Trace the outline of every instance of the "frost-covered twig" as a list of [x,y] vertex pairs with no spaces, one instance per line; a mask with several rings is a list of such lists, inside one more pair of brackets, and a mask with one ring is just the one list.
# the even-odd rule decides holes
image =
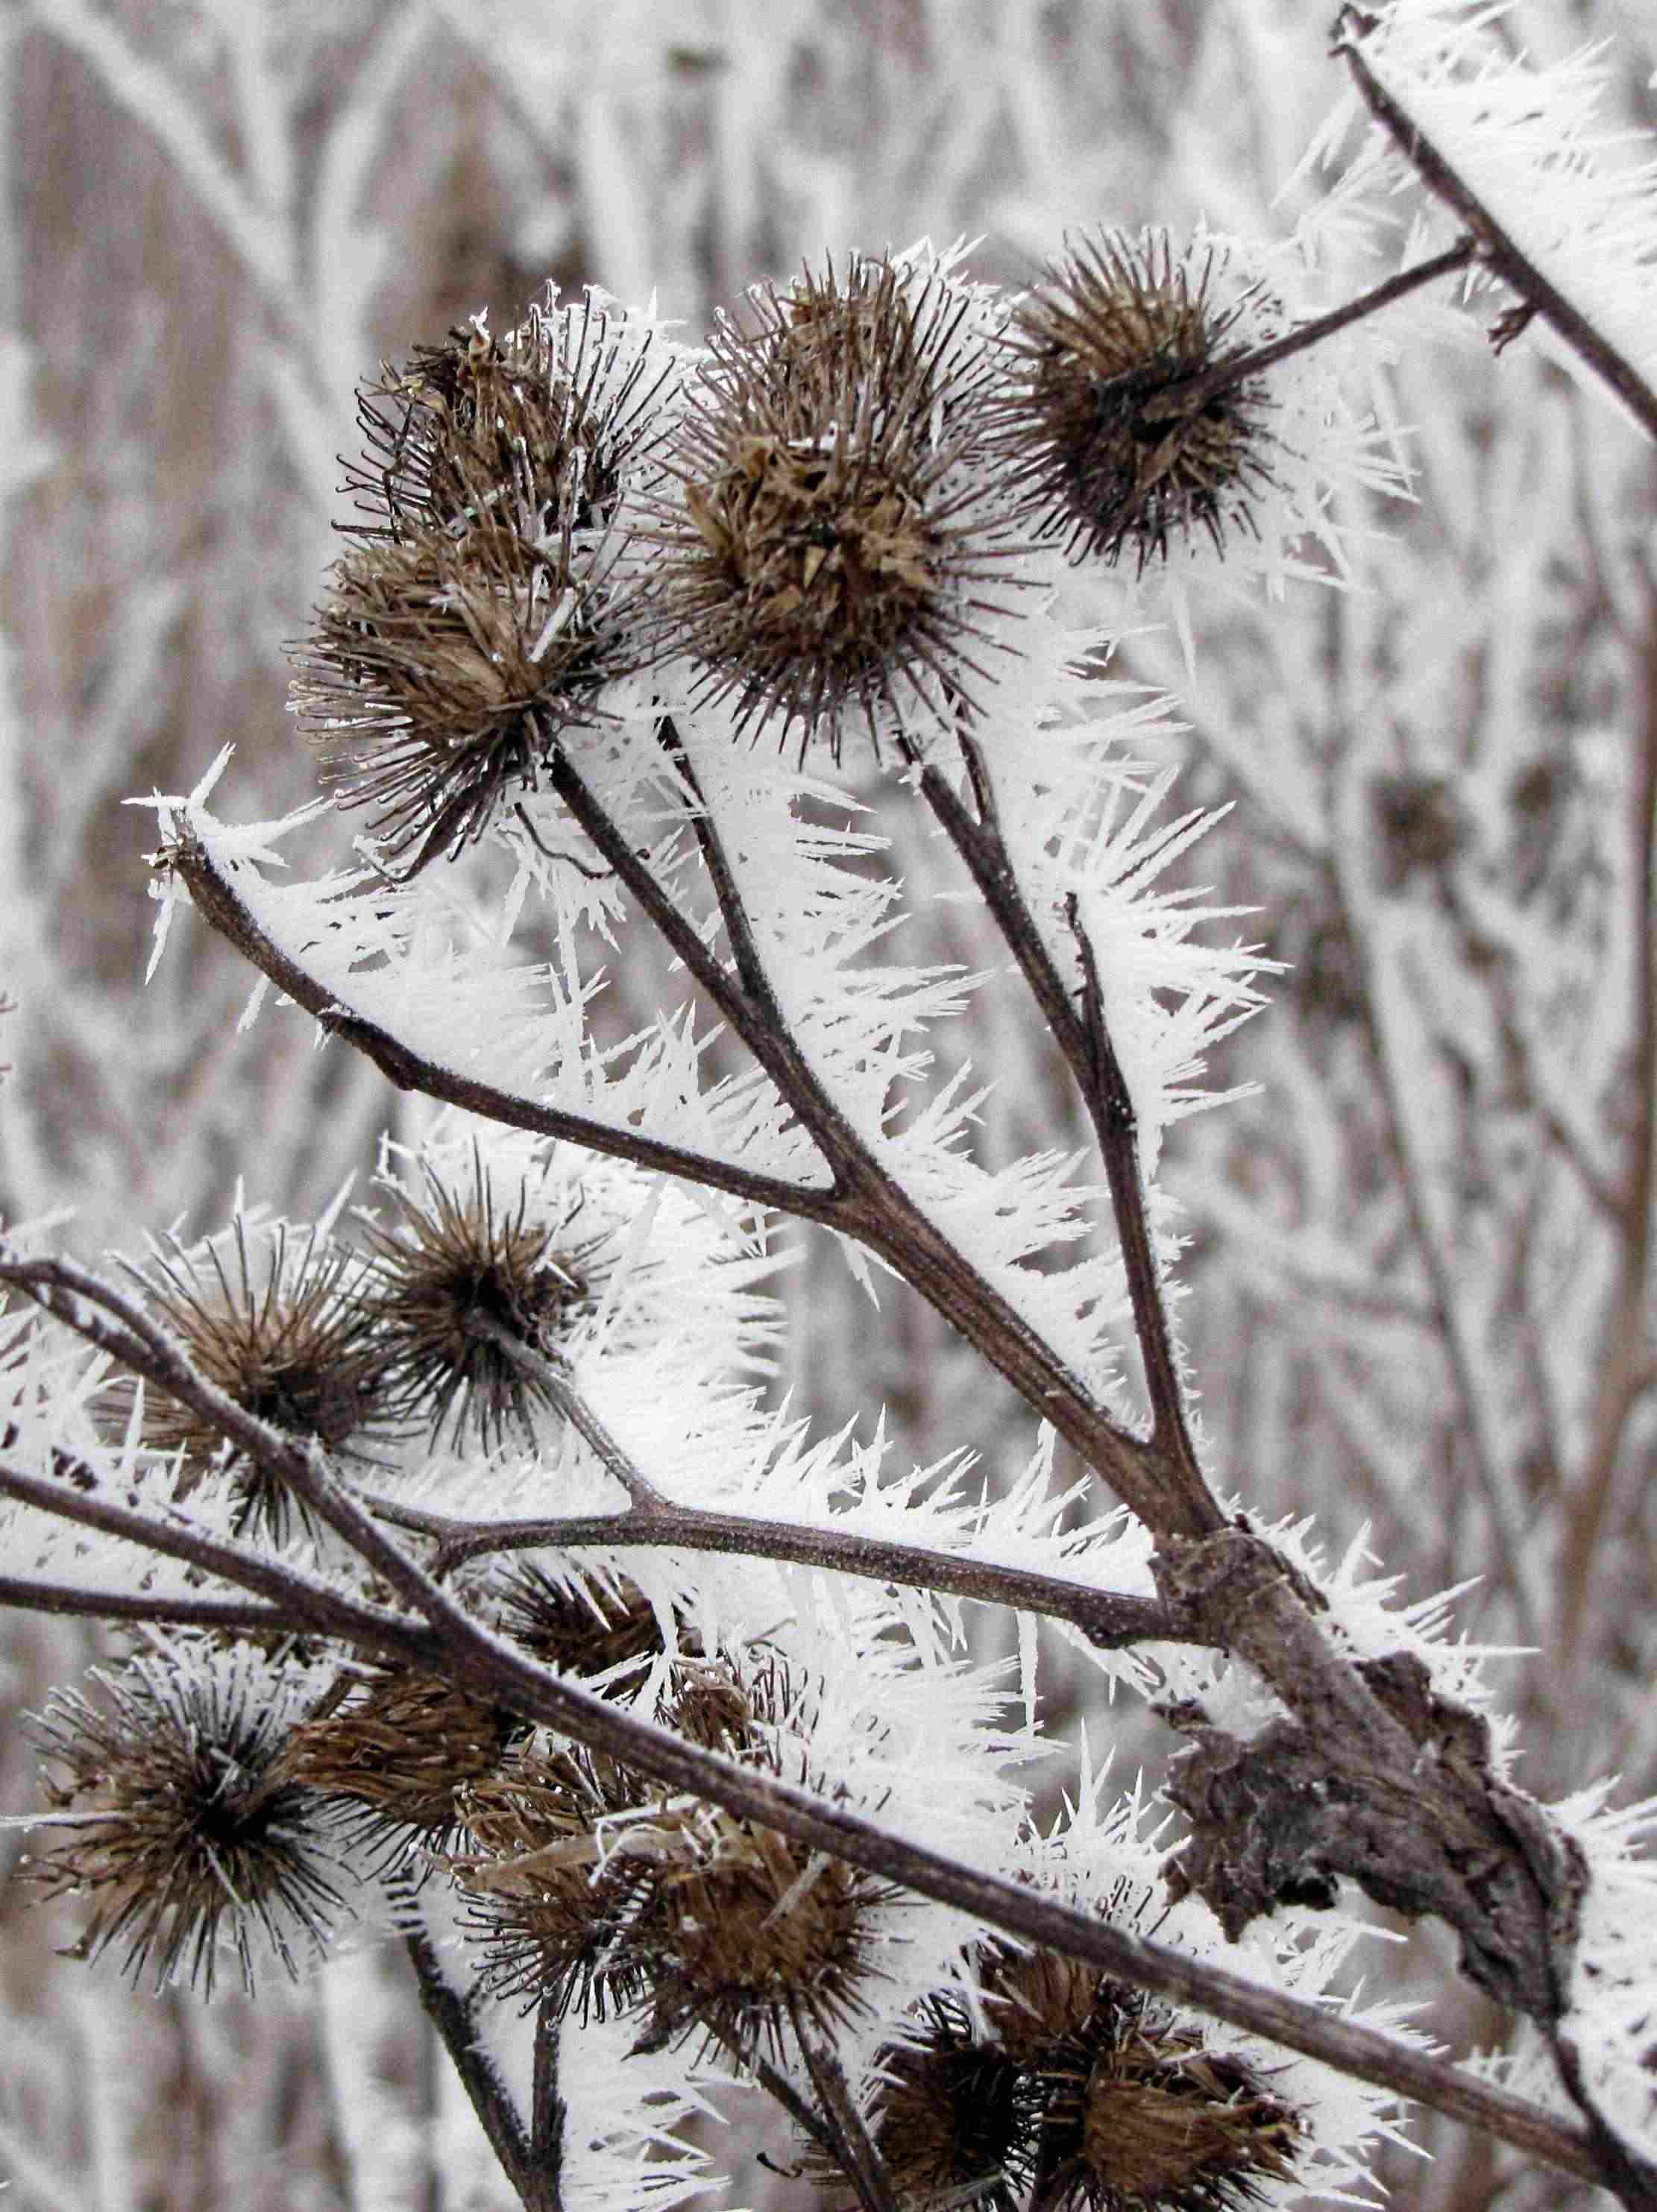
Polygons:
[[[193,1544],[190,1553],[222,1579],[244,1587],[290,1590],[294,1617],[374,1652],[400,1647],[455,1680],[666,1783],[964,1911],[991,1927],[1084,1962],[1451,2115],[1469,2119],[1564,2170],[1598,2179],[1603,2172],[1573,2131],[1535,2108],[1386,2037],[1096,1919],[910,1841],[780,1780],[744,1771],[547,1673],[485,1630],[377,1529],[371,1515],[323,1475],[312,1455],[233,1407],[237,1439],[262,1455],[426,1620],[429,1634],[394,1628],[382,1611],[307,1589],[289,1572],[230,1550]],[[0,1473],[0,1486],[25,1503],[136,1536],[142,1517],[68,1494],[49,1504],[46,1485]],[[72,1281],[82,1322],[101,1296],[119,1314],[128,1302],[76,1269]],[[177,1548],[157,1529],[145,1538],[155,1550]],[[1256,1611],[1270,1592],[1255,1583],[1252,1601]],[[204,1404],[216,1398],[211,1386],[194,1378]],[[1349,1703],[1342,1725],[1350,1729],[1359,1708]],[[1249,1647],[1256,1656],[1265,1648],[1258,1632]]]
[[1334,52],[1343,58],[1371,114],[1392,139],[1403,158],[1477,241],[1479,260],[1517,295],[1522,306],[1502,319],[1497,337],[1503,343],[1518,335],[1530,318],[1538,314],[1619,398],[1651,436],[1657,439],[1657,392],[1640,369],[1538,266],[1436,144],[1409,106],[1409,90],[1398,98],[1371,64],[1364,44],[1385,20],[1357,6],[1346,6],[1336,21]]
[[454,1988],[429,1936],[423,1929],[411,1924],[405,1929],[404,1943],[415,1972],[422,2007],[441,2039],[489,2142],[527,2212],[563,2212],[557,2128],[546,2124],[556,2109],[556,2095],[536,2099],[536,2129],[533,2138],[525,2133],[515,2102],[498,2070],[481,2045],[475,2000]]
[[1124,1650],[1148,1642],[1180,1642],[1183,1625],[1160,1601],[962,1553],[859,1533],[663,1504],[649,1510],[520,1521],[465,1521],[378,1496],[370,1501],[376,1515],[389,1523],[436,1540],[432,1571],[440,1577],[468,1561],[546,1547],[568,1551],[621,1545],[656,1547],[793,1563],[1020,1610],[1072,1625],[1100,1650]]

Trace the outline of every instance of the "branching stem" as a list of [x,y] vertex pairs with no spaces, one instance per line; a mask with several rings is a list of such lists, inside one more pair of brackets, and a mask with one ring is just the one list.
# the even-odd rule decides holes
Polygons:
[[1337,19],[1334,52],[1343,59],[1368,109],[1427,187],[1450,208],[1475,242],[1478,260],[1518,295],[1526,311],[1540,315],[1578,356],[1612,389],[1651,437],[1657,440],[1657,393],[1628,360],[1542,273],[1377,76],[1364,55],[1363,40],[1372,25],[1363,11],[1349,5]]

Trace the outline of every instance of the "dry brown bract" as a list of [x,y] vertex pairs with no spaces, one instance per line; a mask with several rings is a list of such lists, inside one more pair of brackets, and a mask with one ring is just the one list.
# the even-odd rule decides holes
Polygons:
[[513,1357],[515,1345],[542,1356],[555,1353],[567,1328],[592,1311],[600,1284],[598,1269],[604,1235],[584,1237],[578,1229],[579,1196],[572,1198],[557,1223],[532,1218],[527,1190],[510,1211],[496,1206],[487,1173],[475,1158],[472,1190],[458,1195],[427,1170],[428,1204],[398,1193],[399,1218],[393,1229],[365,1222],[373,1309],[385,1344],[388,1394],[399,1415],[429,1425],[434,1437],[450,1423],[456,1440],[469,1427],[488,1450],[499,1447],[509,1431],[533,1440],[535,1409],[547,1403],[543,1386]]
[[667,371],[655,371],[648,344],[588,302],[583,311],[535,313],[522,327],[498,339],[478,325],[386,374],[361,402],[368,456],[350,478],[362,513],[308,641],[295,652],[295,703],[341,789],[339,804],[374,808],[370,834],[409,874],[478,839],[514,794],[532,788],[556,747],[601,717],[600,693],[640,663],[622,561],[627,488],[660,433],[655,411]]
[[1180,386],[1240,354],[1228,339],[1253,296],[1246,287],[1223,308],[1211,295],[1225,264],[1217,251],[1177,261],[1166,233],[1148,232],[1134,241],[1114,234],[1071,241],[1066,256],[1016,309],[1008,345],[1021,366],[1016,386],[997,404],[997,434],[1043,536],[1063,535],[1070,558],[1134,556],[1138,569],[1167,556],[1171,541],[1200,528],[1221,548],[1228,526],[1253,531],[1252,504],[1270,485],[1264,384],[1251,380],[1209,398],[1183,393]]
[[[689,1796],[662,1801],[650,1784],[606,1758],[574,1749],[532,1757],[465,1794],[466,1818],[478,1850],[450,1862],[458,1883],[473,1899],[472,1926],[495,1992],[594,2016],[643,2014],[640,2048],[657,2048],[701,2028],[726,2047],[752,2052],[801,2024],[832,2039],[866,2008],[862,1988],[878,1970],[878,1911],[894,1893],[878,1879]],[[658,1718],[726,1755],[776,1773],[781,1767],[774,1732],[789,1694],[783,1674],[773,1667],[745,1687],[730,1670],[711,1663],[685,1667]]]
[[925,2008],[916,2039],[886,2054],[876,2111],[875,2138],[899,2197],[919,2202],[981,2183],[982,2202],[1004,2212],[1026,2201],[1046,2212],[1228,2212],[1261,2198],[1264,2184],[1291,2179],[1304,2136],[1295,2114],[1241,2058],[1205,2050],[1201,2035],[1142,1993],[1048,1952],[1018,1953],[996,1944],[983,1957],[983,2024],[962,2001],[933,1998]]
[[290,1977],[298,1978],[294,1938],[320,1954],[342,1899],[328,1878],[332,1863],[320,1845],[316,1802],[288,1771],[280,1668],[256,1667],[244,1656],[215,1668],[186,1672],[164,1662],[135,1662],[120,1672],[98,1675],[107,1710],[71,1692],[54,1696],[30,1733],[49,1770],[42,1790],[52,1811],[74,1814],[30,1869],[49,1893],[88,1896],[93,1915],[76,1949],[88,1958],[124,1940],[125,1970],[136,1975],[153,1959],[158,1989],[181,1975],[210,1996],[221,1946],[228,1945],[251,1992],[256,1967],[253,1936],[259,1931]]
[[[385,1358],[373,1318],[360,1301],[364,1273],[361,1261],[320,1244],[313,1233],[295,1246],[281,1226],[265,1235],[237,1224],[231,1261],[216,1243],[196,1253],[159,1254],[140,1281],[155,1316],[172,1333],[199,1373],[244,1410],[299,1440],[314,1438],[335,1453],[362,1443],[385,1418]],[[148,1449],[184,1455],[178,1495],[188,1497],[211,1472],[227,1470],[235,1498],[233,1528],[239,1535],[253,1528],[279,1543],[312,1518],[266,1466],[228,1451],[222,1432],[210,1417],[151,1384],[146,1390],[141,1440]],[[109,1427],[125,1426],[134,1393],[131,1382],[113,1384],[104,1410]]]
[[881,715],[906,725],[970,710],[975,653],[1009,610],[992,594],[1018,542],[1008,535],[1004,489],[984,463],[981,431],[990,349],[963,334],[970,301],[935,278],[922,284],[883,262],[855,260],[845,276],[806,274],[789,294],[752,294],[756,327],[746,332],[722,320],[710,341],[710,360],[681,417],[665,465],[682,482],[682,505],[660,504],[655,534],[663,550],[653,606],[659,652],[689,655],[704,672],[697,702],[734,696],[738,726],[800,723],[801,748],[820,732],[838,758],[845,720],[856,716],[877,745]]

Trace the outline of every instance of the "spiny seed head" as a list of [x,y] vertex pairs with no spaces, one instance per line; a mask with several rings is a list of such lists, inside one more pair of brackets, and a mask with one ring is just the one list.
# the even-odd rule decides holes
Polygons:
[[975,2187],[981,2192],[973,2200],[993,2212],[1015,2212],[1034,2171],[1034,2151],[1040,2128],[1040,2091],[1036,2081],[976,2030],[966,2003],[953,1996],[935,1995],[920,2007],[914,2040],[892,2045],[882,2054],[874,2108],[874,2133],[880,2156],[900,2200],[922,2203]]
[[576,2009],[582,2020],[629,2010],[649,1991],[647,1965],[625,1940],[636,1883],[645,1881],[642,1860],[601,1844],[606,1823],[631,1822],[648,1801],[649,1784],[606,1755],[571,1748],[526,1754],[503,1772],[467,1789],[461,1801],[472,1850],[450,1856],[446,1863],[471,1907],[466,1931],[480,1949],[483,1978],[495,1996],[523,1999],[526,2010],[547,2001],[561,2013]]
[[[691,1799],[661,1800],[654,1787],[609,1761],[573,1751],[530,1761],[466,1793],[466,1823],[480,1849],[450,1862],[458,1884],[472,1896],[486,1978],[496,1991],[591,2016],[648,2012],[640,2048],[658,2048],[698,2028],[742,2051],[779,2043],[792,2023],[807,2023],[832,2037],[863,2012],[878,1938],[874,1916],[892,1893],[886,1884],[838,1861],[824,1861],[781,1836]],[[782,1770],[775,1742],[740,1685],[733,1685],[719,1730],[719,1749],[773,1774]],[[698,1711],[707,1719],[709,1664],[693,1668]]]
[[1241,354],[1235,328],[1257,300],[1246,285],[1223,307],[1214,295],[1226,264],[1217,247],[1176,258],[1166,233],[1148,230],[1134,240],[1112,233],[1069,240],[1066,256],[1016,308],[1008,344],[1019,363],[1015,385],[997,410],[999,434],[1044,536],[1063,536],[1069,558],[1101,557],[1112,564],[1129,551],[1140,571],[1198,528],[1221,550],[1228,526],[1254,530],[1253,504],[1270,484],[1265,390],[1261,380],[1246,380],[1209,398],[1183,396],[1181,386]]
[[655,1609],[636,1583],[624,1575],[610,1587],[591,1578],[572,1585],[556,1580],[533,1562],[520,1562],[501,1576],[496,1595],[504,1630],[536,1659],[561,1674],[582,1679],[647,1664],[666,1651],[661,1626]]
[[[315,1438],[332,1452],[358,1448],[386,1416],[384,1356],[372,1318],[360,1304],[363,1266],[351,1255],[325,1247],[312,1231],[295,1243],[283,1225],[258,1238],[239,1220],[229,1255],[218,1240],[196,1250],[157,1254],[150,1272],[138,1275],[148,1303],[203,1376],[246,1411],[299,1439]],[[256,1528],[279,1543],[286,1540],[295,1522],[309,1526],[308,1512],[270,1469],[229,1449],[213,1420],[153,1384],[146,1387],[142,1439],[149,1450],[183,1455],[180,1496],[188,1496],[214,1467],[228,1466],[233,1486],[235,1533]],[[125,1380],[112,1385],[105,1413],[111,1425],[125,1424],[134,1387]]]
[[621,565],[626,491],[659,434],[661,385],[646,336],[595,307],[591,296],[582,311],[536,311],[521,328],[496,339],[480,320],[369,389],[361,405],[369,456],[350,481],[369,520],[355,526],[309,641],[297,650],[294,705],[342,787],[339,805],[372,806],[371,835],[411,872],[480,837],[502,805],[535,780],[569,732],[600,718],[603,689],[639,665]]
[[1004,2212],[1027,2192],[1056,2212],[1228,2212],[1263,2199],[1265,2184],[1292,2179],[1304,2132],[1298,2117],[1242,2057],[1206,2049],[1202,2034],[1142,1992],[1047,1952],[1020,1953],[993,1944],[980,1960],[985,2021],[980,2027],[961,1999],[934,1999],[923,2010],[917,2035],[886,2055],[876,2111],[875,2139],[901,2195],[935,2195],[984,2182],[984,2199]]
[[320,1954],[342,1898],[327,1876],[337,1869],[320,1845],[318,1802],[288,1774],[284,1754],[295,1708],[290,1670],[240,1652],[230,1658],[203,1653],[188,1667],[166,1660],[137,1660],[118,1673],[94,1673],[102,1700],[95,1705],[75,1692],[58,1693],[32,1724],[32,1739],[46,1761],[42,1793],[52,1812],[73,1814],[30,1871],[49,1893],[86,1895],[93,1915],[76,1951],[90,1959],[117,1941],[125,1942],[125,1970],[137,1976],[153,1959],[158,1990],[180,1975],[210,1997],[221,1945],[229,1946],[248,1991],[254,1986],[255,1935],[260,1933],[292,1978],[301,1971],[292,1944],[297,1936]]
[[356,535],[403,537],[429,527],[462,529],[476,520],[482,505],[510,503],[534,517],[542,536],[554,536],[565,522],[576,532],[602,532],[622,504],[629,475],[642,465],[660,433],[659,405],[670,370],[657,359],[648,336],[606,311],[589,291],[580,310],[559,310],[552,287],[546,303],[503,337],[491,334],[483,316],[452,331],[442,345],[418,347],[401,370],[389,366],[358,398],[365,459],[347,472],[362,520]]
[[393,1852],[402,1852],[417,1841],[441,1847],[453,1842],[460,1823],[458,1793],[496,1771],[526,1726],[513,1715],[448,1681],[409,1669],[390,1668],[367,1673],[357,1683],[345,1685],[345,1696],[335,1709],[302,1723],[294,1733],[289,1756],[289,1772],[320,1797],[342,1802],[350,1828],[381,1837]]
[[580,1194],[570,1197],[556,1221],[533,1215],[527,1187],[511,1209],[497,1204],[481,1159],[474,1155],[472,1188],[454,1193],[427,1166],[425,1204],[397,1190],[398,1218],[392,1228],[365,1223],[374,1312],[386,1346],[388,1392],[399,1413],[429,1425],[434,1437],[449,1423],[456,1438],[470,1429],[489,1451],[500,1446],[509,1428],[533,1440],[536,1409],[548,1402],[543,1385],[514,1357],[515,1347],[542,1356],[554,1352],[572,1326],[592,1311],[601,1284],[604,1233],[585,1238],[579,1229]]
[[789,293],[753,292],[752,330],[722,320],[710,341],[710,362],[680,416],[665,465],[683,485],[682,505],[659,507],[661,558],[652,600],[661,648],[701,664],[701,699],[734,697],[738,726],[802,724],[801,748],[819,732],[838,757],[844,722],[856,717],[878,744],[878,718],[940,720],[966,708],[987,615],[1005,611],[983,595],[1001,579],[1009,550],[1001,488],[983,465],[978,423],[989,356],[963,369],[958,341],[968,304],[939,280],[915,288],[892,264],[857,258],[844,274],[806,272]]

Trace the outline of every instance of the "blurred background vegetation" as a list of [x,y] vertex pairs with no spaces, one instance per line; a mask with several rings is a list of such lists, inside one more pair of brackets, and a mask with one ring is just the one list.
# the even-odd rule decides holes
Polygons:
[[[85,1255],[219,1223],[234,1195],[312,1213],[426,1113],[289,1012],[238,1033],[250,973],[187,921],[147,993],[146,790],[186,790],[232,742],[224,811],[257,819],[309,797],[314,766],[284,712],[285,656],[320,587],[358,379],[484,308],[504,328],[552,281],[647,299],[698,336],[716,303],[832,251],[970,238],[974,273],[1017,283],[1082,225],[1282,234],[1319,185],[1276,197],[1340,85],[1322,13],[1292,0],[20,0],[0,15],[6,189],[0,221],[3,659],[0,659],[0,983],[19,1004],[0,1026],[0,1204],[13,1219],[73,1206],[63,1240]],[[1460,1616],[1480,1640],[1540,1649],[1508,1676],[1531,1743],[1522,1778],[1545,1796],[1616,1770],[1634,1795],[1657,1789],[1657,1527],[1654,1527],[1652,814],[1657,775],[1654,458],[1621,417],[1527,340],[1496,361],[1472,321],[1407,325],[1391,404],[1413,433],[1420,505],[1366,516],[1354,590],[1199,610],[1195,685],[1166,630],[1128,638],[1118,672],[1171,689],[1186,722],[1180,802],[1232,805],[1187,877],[1260,911],[1248,928],[1291,967],[1273,1010],[1229,1045],[1216,1078],[1259,1094],[1176,1131],[1167,1174],[1193,1237],[1180,1318],[1219,1477],[1267,1513],[1313,1513],[1331,1548],[1366,1540],[1416,1595],[1477,1576]],[[204,2009],[51,1960],[70,1926],[32,1908],[15,1831],[0,1838],[0,2161],[20,2211],[175,2212],[506,2204],[389,1954],[361,1944],[305,1992]],[[925,1461],[971,1443],[991,1475],[1028,1449],[1027,1420],[922,1310],[888,1288],[877,1318],[834,1253],[812,1250],[786,1278],[795,1404],[834,1422],[887,1405],[899,1452]],[[958,1048],[997,1077],[981,1137],[988,1156],[1083,1140],[1056,1060],[1021,1003],[987,994]],[[1610,38],[1609,122],[1650,130],[1657,20],[1634,0],[1520,0],[1510,31],[1545,59]],[[1447,2127],[1384,2168],[1405,2202],[1437,2212],[1569,2201]],[[0,1641],[0,1787],[8,1812],[30,1807],[34,1787],[11,1720],[93,1654],[78,1626],[16,1616]],[[917,885],[944,868],[891,787],[863,787]],[[1404,1993],[1448,1956],[1430,1932],[1380,1963]],[[966,908],[909,957],[984,961]],[[1141,1724],[1129,1714],[1089,1717],[1131,1765]],[[654,954],[618,963],[620,994],[654,982]],[[1386,272],[1353,251],[1331,298]],[[1495,2031],[1471,2010],[1436,2022],[1460,2039]],[[802,2193],[755,2175],[752,2203]]]

